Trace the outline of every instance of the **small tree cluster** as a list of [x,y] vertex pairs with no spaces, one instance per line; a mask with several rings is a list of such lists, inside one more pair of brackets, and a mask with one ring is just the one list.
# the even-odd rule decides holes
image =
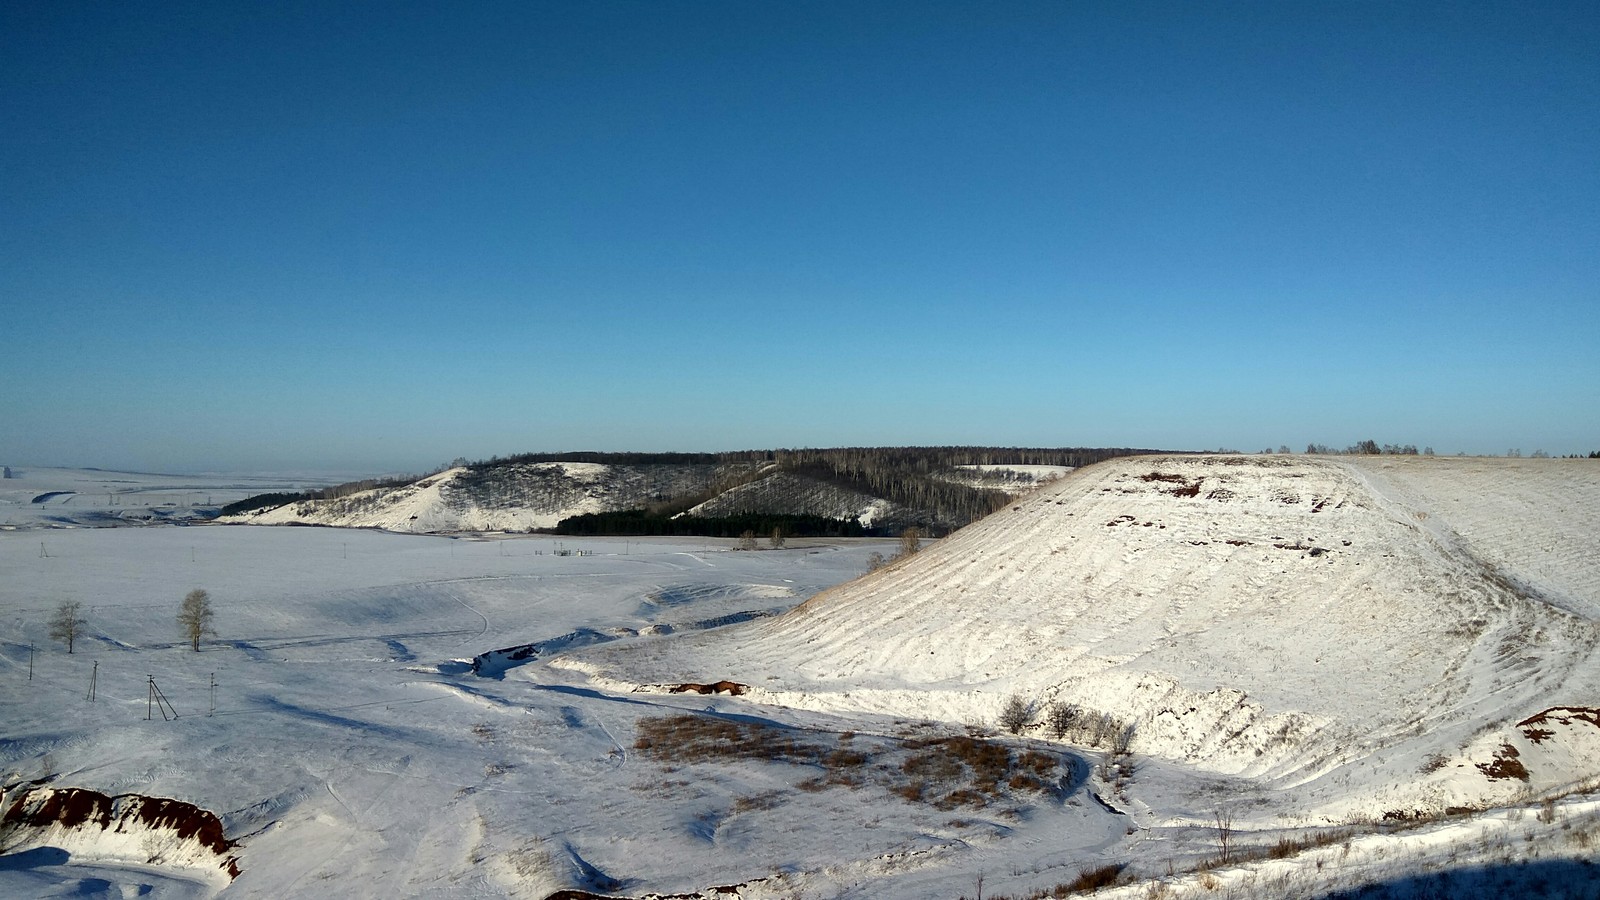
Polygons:
[[[1357,442],[1341,450],[1324,444],[1312,443],[1307,445],[1305,453],[1315,455],[1419,455],[1417,447],[1412,444],[1385,444],[1381,445],[1370,439]],[[1420,455],[1434,456],[1434,452],[1430,446],[1422,451]],[[1285,448],[1279,448],[1282,453]]]
[[1051,703],[1045,710],[1045,725],[1052,736],[1078,745],[1106,749],[1117,755],[1127,755],[1135,730],[1133,724],[1120,719],[1110,713],[1087,710],[1072,704],[1057,701]]

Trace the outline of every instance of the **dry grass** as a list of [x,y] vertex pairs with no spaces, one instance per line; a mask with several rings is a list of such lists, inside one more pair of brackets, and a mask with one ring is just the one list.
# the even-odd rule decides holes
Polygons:
[[959,807],[981,808],[1012,794],[1046,794],[1060,788],[1061,766],[1058,756],[1037,750],[1018,751],[997,741],[967,735],[945,736],[904,736],[896,742],[860,742],[849,732],[830,742],[825,736],[775,726],[690,714],[640,719],[634,749],[642,755],[675,764],[738,759],[818,767],[820,773],[797,783],[799,790],[814,792],[833,786],[860,787],[874,784],[910,802],[929,803],[944,810]]

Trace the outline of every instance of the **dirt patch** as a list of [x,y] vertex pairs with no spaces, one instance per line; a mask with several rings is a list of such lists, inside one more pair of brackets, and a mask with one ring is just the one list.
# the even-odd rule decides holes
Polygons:
[[1174,496],[1185,497],[1194,497],[1198,495],[1201,487],[1202,479],[1197,479],[1191,482],[1184,476],[1170,473],[1153,472],[1139,476],[1140,480],[1149,483],[1154,482],[1176,485],[1161,492]]
[[1479,763],[1475,766],[1491,781],[1515,779],[1525,782],[1529,781],[1529,772],[1519,758],[1520,754],[1511,744],[1504,744],[1494,753],[1495,759],[1490,763]]
[[723,759],[757,760],[816,768],[817,773],[794,786],[811,793],[837,785],[854,789],[873,784],[907,800],[950,810],[960,806],[983,807],[1009,795],[1051,793],[1061,789],[1065,772],[1061,756],[1040,751],[1017,749],[998,742],[971,736],[902,736],[897,742],[864,745],[847,732],[830,742],[822,735],[754,722],[687,714],[639,719],[635,751],[670,764],[708,762]]
[[736,696],[744,694],[748,689],[748,685],[725,680],[712,683],[685,683],[667,688],[669,693],[694,693],[702,695],[725,694]]
[[1552,737],[1556,734],[1549,726],[1557,725],[1568,726],[1578,723],[1585,724],[1600,728],[1600,709],[1584,707],[1553,707],[1520,722],[1517,726],[1528,740],[1536,745],[1542,744],[1544,740]]
[[1332,552],[1328,549],[1308,544],[1301,541],[1297,541],[1292,544],[1288,543],[1274,543],[1273,547],[1280,550],[1301,551],[1305,552],[1309,557],[1320,557]]
[[1581,707],[1553,707],[1518,723],[1518,728],[1550,724],[1570,725],[1575,721],[1590,724],[1600,729],[1600,709]]

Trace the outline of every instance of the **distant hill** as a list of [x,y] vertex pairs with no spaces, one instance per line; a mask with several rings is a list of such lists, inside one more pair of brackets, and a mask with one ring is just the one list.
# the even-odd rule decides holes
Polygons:
[[526,454],[457,466],[414,480],[360,482],[297,496],[273,495],[250,498],[225,509],[219,521],[231,523],[319,525],[424,532],[553,530],[564,518],[641,509],[653,516],[733,517],[763,515],[833,518],[891,535],[913,526],[941,535],[1001,508],[1016,495],[1076,467],[1112,457],[1153,452],[1123,448],[1052,448],[927,447],[749,451],[698,454],[594,453]]

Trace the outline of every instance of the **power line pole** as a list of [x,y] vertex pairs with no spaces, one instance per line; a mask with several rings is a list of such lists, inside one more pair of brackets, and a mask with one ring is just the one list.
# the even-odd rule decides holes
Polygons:
[[34,644],[30,641],[29,650],[29,681],[33,681],[34,657]]
[[149,675],[148,680],[147,720],[153,719],[153,710],[158,708],[162,711],[164,721],[175,720],[178,715],[159,687],[154,683],[153,675]]
[[86,702],[94,702],[96,698],[97,675],[98,667],[98,662],[94,661],[89,688],[86,698]]
[[210,674],[210,710],[207,717],[214,715],[215,709],[215,689],[216,685],[215,676],[214,672]]

